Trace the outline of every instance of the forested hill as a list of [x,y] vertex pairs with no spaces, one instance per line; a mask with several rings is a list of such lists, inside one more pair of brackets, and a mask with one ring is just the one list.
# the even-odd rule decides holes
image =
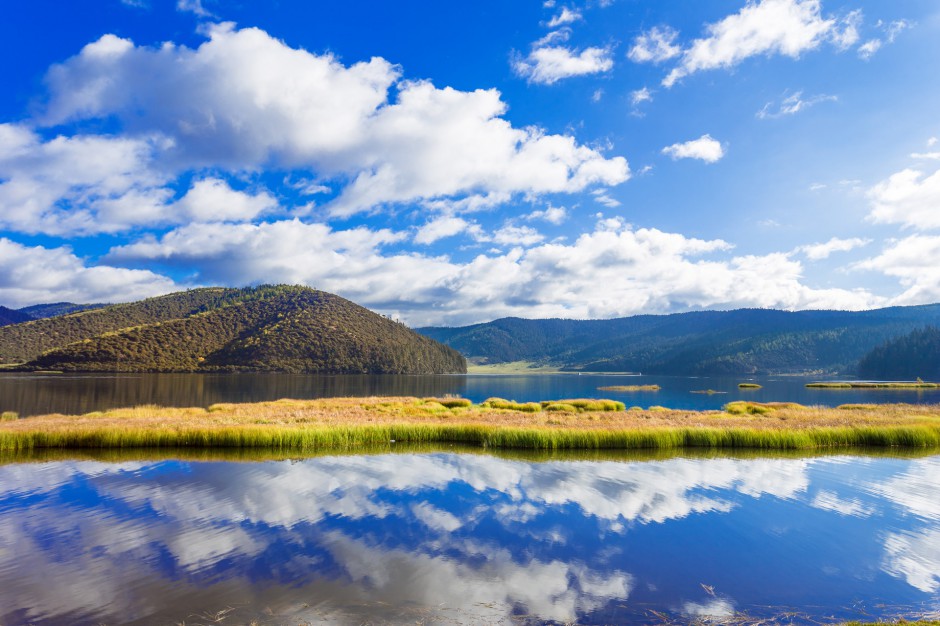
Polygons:
[[2,306],[0,306],[0,327],[12,324],[20,323],[32,319],[29,315],[18,310],[12,309]]
[[99,303],[93,304],[77,304],[69,302],[56,302],[58,303],[38,304],[18,309],[19,312],[27,314],[31,319],[40,319],[70,314],[92,309],[102,308],[109,305]]
[[0,359],[7,363],[21,363],[20,369],[76,371],[269,371],[339,373],[458,373],[466,371],[466,362],[458,352],[336,295],[298,286],[264,286],[245,289],[198,289],[145,300],[0,328]]
[[665,315],[644,315],[608,320],[533,320],[510,318],[459,328],[432,327],[417,329],[428,336],[451,346],[475,362],[488,363],[527,361],[574,370],[597,371],[626,371],[661,374],[704,375],[778,373],[855,373],[859,360],[874,347],[926,325],[940,325],[940,304],[910,307],[896,307],[860,312],[830,311],[808,311],[790,312],[760,309],[696,312]]
[[908,334],[876,347],[861,359],[858,370],[859,376],[867,379],[890,380],[911,380],[921,378],[932,381],[940,380],[940,329],[932,326],[915,330]]

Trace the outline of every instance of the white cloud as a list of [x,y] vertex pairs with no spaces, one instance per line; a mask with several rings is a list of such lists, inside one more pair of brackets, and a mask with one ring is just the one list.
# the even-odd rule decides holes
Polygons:
[[431,244],[441,239],[456,235],[465,231],[471,225],[466,221],[458,217],[448,216],[442,216],[427,223],[420,228],[414,238],[415,243],[426,245]]
[[573,77],[608,72],[613,66],[610,48],[590,47],[581,50],[560,46],[535,47],[526,58],[518,57],[512,61],[513,70],[520,76],[535,84],[553,84],[563,79]]
[[647,87],[643,87],[642,89],[636,90],[630,92],[630,96],[631,104],[636,106],[644,102],[652,101],[652,93]]
[[830,34],[830,39],[835,46],[841,50],[846,50],[856,43],[860,39],[859,28],[863,20],[863,15],[861,9],[857,9],[850,12],[840,20],[841,30],[838,25],[834,26]]
[[[0,124],[0,228],[22,232],[61,235],[77,235],[101,232],[117,232],[135,225],[162,221],[164,204],[172,194],[162,186],[169,180],[149,167],[155,153],[162,148],[161,142],[150,139],[81,135],[71,137],[59,136],[47,141],[28,128],[14,124]],[[119,210],[123,198],[133,201],[133,211]]]
[[925,593],[933,594],[940,590],[940,529],[932,528],[919,532],[897,533],[889,533],[885,541],[885,553],[883,561],[883,568],[887,573],[902,578],[911,586]]
[[707,36],[696,40],[683,52],[679,65],[672,70],[663,81],[663,86],[670,87],[683,78],[699,71],[731,67],[752,56],[778,54],[796,58],[806,51],[817,48],[832,32],[837,20],[822,18],[819,0],[762,0],[758,2],[750,1],[740,11],[706,27]]
[[553,224],[558,225],[565,221],[567,217],[567,210],[563,207],[558,207],[550,206],[543,210],[537,210],[526,215],[524,219],[529,220],[543,220]]
[[839,100],[836,96],[821,94],[804,98],[802,90],[785,97],[777,104],[769,102],[757,113],[757,117],[761,119],[772,119],[796,114],[816,104],[823,102],[835,102]]
[[927,147],[931,147],[937,144],[940,140],[936,137],[930,137],[927,141],[926,143]]
[[874,509],[865,505],[859,499],[844,499],[840,497],[834,492],[826,490],[820,490],[813,499],[811,506],[824,510],[831,511],[843,516],[848,516],[865,518],[873,515]]
[[879,39],[872,39],[867,41],[858,48],[858,56],[864,60],[870,59],[882,46],[882,41]]
[[871,243],[871,239],[854,238],[844,239],[833,237],[827,242],[801,246],[798,250],[804,253],[809,260],[820,260],[828,258],[834,252],[846,252],[866,245]]
[[548,24],[548,28],[555,28],[578,21],[583,19],[583,15],[579,11],[563,7],[560,13],[556,16],[552,18]]
[[233,190],[225,181],[214,178],[207,178],[194,182],[191,188],[174,206],[183,221],[250,221],[278,206],[277,200],[264,190],[253,194]]
[[215,16],[203,6],[203,0],[177,0],[176,5],[177,10],[185,12],[190,12],[200,17],[207,18]]
[[872,207],[869,217],[873,222],[902,224],[919,230],[940,228],[940,169],[930,175],[915,169],[905,169],[872,187],[867,194]]
[[[162,169],[222,168],[237,172],[261,168],[309,168],[320,182],[350,181],[326,207],[333,215],[344,216],[389,204],[477,194],[534,194],[580,190],[593,183],[618,184],[630,176],[626,161],[620,157],[608,158],[564,135],[548,135],[536,128],[516,129],[502,117],[507,107],[496,90],[459,91],[451,88],[438,89],[426,81],[400,81],[400,69],[380,57],[346,67],[329,55],[318,55],[289,47],[257,28],[235,29],[230,23],[207,27],[208,41],[195,49],[166,44],[158,48],[140,47],[110,34],[84,47],[80,54],[51,69],[46,77],[51,96],[40,121],[50,125],[93,118],[115,118],[132,137],[164,136],[168,147],[158,156]],[[605,51],[589,49],[566,64],[561,58],[555,72],[587,71],[589,65],[604,65]],[[389,89],[397,86],[397,100],[389,102]],[[543,78],[548,70],[541,66],[535,73]]]
[[592,102],[599,102],[603,98],[604,94],[604,89],[600,88],[594,91],[591,98]]
[[621,206],[621,203],[617,200],[609,196],[606,189],[599,189],[592,192],[592,194],[596,202],[608,208],[615,208]]
[[929,160],[940,160],[940,152],[928,152],[926,153],[911,153],[910,157],[916,159]]
[[892,305],[909,305],[933,303],[940,300],[940,236],[920,235],[914,235],[890,242],[879,255],[854,264],[854,268],[878,271],[888,276],[898,278],[905,291],[890,300]]
[[686,158],[698,159],[710,163],[718,162],[724,155],[724,150],[722,144],[713,138],[708,133],[699,138],[682,143],[677,143],[666,147],[662,149],[662,153],[668,155],[674,160]]
[[[843,309],[869,308],[883,302],[865,291],[810,288],[802,283],[802,264],[783,253],[726,258],[731,246],[724,241],[694,239],[653,229],[634,229],[617,218],[599,221],[597,231],[583,234],[571,243],[538,243],[539,233],[509,224],[498,230],[498,243],[513,247],[505,252],[491,252],[463,261],[411,252],[385,253],[382,247],[409,238],[410,234],[362,228],[338,231],[323,224],[304,224],[294,219],[260,224],[196,224],[180,227],[157,239],[149,238],[113,249],[106,260],[187,267],[202,284],[236,284],[276,282],[309,284],[339,294],[376,310],[394,312],[413,325],[474,323],[505,316],[599,318],[710,307],[838,308]],[[495,240],[497,235],[469,232],[478,241]],[[724,258],[707,259],[717,253]]]
[[172,280],[147,270],[127,269],[105,265],[88,266],[67,247],[50,248],[26,246],[0,237],[0,302],[7,306],[18,307],[39,303],[64,301],[81,302],[123,302],[137,300],[173,291],[176,287]]
[[653,28],[637,37],[628,53],[628,58],[637,63],[649,62],[658,63],[671,59],[681,54],[681,47],[675,44],[679,32],[667,26]]

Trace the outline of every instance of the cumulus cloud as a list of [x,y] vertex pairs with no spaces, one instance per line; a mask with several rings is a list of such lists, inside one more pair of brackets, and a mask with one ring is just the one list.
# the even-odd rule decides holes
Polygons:
[[583,15],[579,11],[570,9],[566,7],[563,7],[560,13],[549,21],[548,26],[550,28],[555,28],[578,21],[583,19]]
[[932,229],[940,227],[940,185],[940,169],[930,174],[914,169],[904,169],[872,187],[867,194],[872,207],[869,217],[873,222],[901,224],[917,229]]
[[[784,253],[726,258],[732,246],[721,240],[700,240],[652,229],[634,229],[617,219],[599,221],[597,231],[582,234],[571,243],[537,243],[538,234],[508,223],[497,235],[479,237],[511,247],[507,251],[482,254],[466,261],[411,252],[385,252],[384,247],[408,238],[411,234],[363,228],[336,231],[324,224],[306,224],[294,219],[257,224],[195,224],[179,227],[158,238],[146,238],[112,250],[107,260],[148,265],[154,262],[191,269],[204,284],[239,284],[265,282],[305,283],[334,292],[381,311],[398,315],[415,325],[473,323],[505,316],[599,318],[710,307],[755,306],[785,308],[869,308],[880,301],[867,292],[836,289],[815,290],[802,283],[802,264]],[[455,221],[450,230],[463,226]]]
[[147,270],[127,269],[105,265],[89,266],[68,247],[48,248],[38,246],[30,247],[0,237],[0,302],[7,306],[18,307],[46,302],[68,301],[79,302],[107,302],[132,301],[173,291],[175,286],[172,280]]
[[658,63],[671,59],[681,54],[682,48],[674,43],[678,36],[677,31],[667,26],[659,26],[637,36],[627,56],[633,61],[639,63],[649,62]]
[[610,48],[590,47],[580,50],[563,46],[535,47],[526,57],[516,57],[511,65],[516,74],[536,84],[553,84],[561,80],[572,77],[608,72],[613,66]]
[[442,216],[427,223],[418,229],[414,239],[415,243],[427,245],[431,244],[441,239],[453,236],[463,232],[472,225],[462,218],[451,216]]
[[804,98],[802,90],[784,97],[779,103],[769,102],[756,114],[759,119],[773,119],[796,114],[822,102],[833,102],[838,101],[837,96],[831,95],[821,94]]
[[558,225],[565,221],[567,217],[567,210],[563,207],[558,207],[550,206],[543,210],[537,210],[530,213],[525,216],[525,220],[543,220],[550,223]]
[[828,258],[833,252],[846,252],[866,245],[871,243],[871,239],[854,238],[842,239],[834,237],[827,242],[801,246],[798,250],[804,253],[809,260],[820,260]]
[[643,87],[643,88],[636,90],[630,92],[630,96],[631,104],[636,106],[644,102],[652,101],[652,93],[647,87]]
[[686,158],[698,159],[710,163],[718,162],[724,155],[724,150],[722,144],[713,138],[708,133],[699,138],[682,143],[673,144],[662,149],[662,153],[668,155],[674,160]]
[[[380,57],[346,67],[329,54],[319,55],[290,47],[257,28],[236,29],[231,23],[207,26],[208,41],[194,49],[168,43],[156,48],[134,46],[133,42],[109,34],[83,48],[78,55],[50,69],[46,78],[50,96],[38,121],[50,125],[98,118],[116,119],[132,142],[156,136],[166,141],[158,165],[172,171],[209,167],[238,171],[279,167],[309,169],[321,182],[350,181],[326,207],[336,216],[346,216],[387,204],[475,194],[532,194],[579,191],[592,184],[619,184],[630,176],[625,158],[606,158],[597,151],[577,144],[571,136],[549,135],[536,128],[516,129],[502,117],[507,107],[496,90],[463,91],[437,88],[427,81],[401,81],[401,69]],[[609,53],[591,48],[567,59],[561,49],[547,48],[532,69],[534,79],[541,80],[609,65]],[[390,88],[396,87],[396,99],[389,100]]]
[[837,20],[823,17],[819,0],[762,0],[758,2],[750,1],[740,11],[706,27],[706,36],[696,40],[683,52],[678,66],[671,70],[661,84],[671,88],[678,80],[700,71],[732,67],[751,56],[778,54],[796,58],[806,51],[816,48],[829,37],[837,26]]
[[940,236],[924,235],[918,234],[889,242],[878,255],[855,264],[853,268],[877,271],[889,276],[897,278],[905,290],[890,301],[893,305],[910,305],[932,303],[940,300]]

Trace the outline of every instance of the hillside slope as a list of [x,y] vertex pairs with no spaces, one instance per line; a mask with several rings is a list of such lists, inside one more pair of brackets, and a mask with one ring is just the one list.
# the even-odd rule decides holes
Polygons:
[[940,380],[940,329],[931,326],[913,331],[909,334],[898,338],[876,347],[861,359],[858,369],[859,376],[867,379],[890,380],[913,380],[919,377],[931,381]]
[[[19,325],[33,345],[40,343],[27,332],[31,328],[74,338],[77,316],[85,327],[93,325],[82,316],[91,316],[95,326],[112,328],[63,343],[31,358],[21,369],[76,371],[281,371],[286,372],[423,374],[465,372],[466,364],[460,353],[335,295],[303,287],[265,286],[251,289],[222,289],[207,293],[184,292],[162,297],[158,307],[150,300],[63,317]],[[162,319],[115,328],[123,320],[154,316],[155,309],[163,312]],[[172,318],[165,314],[170,310],[182,312]]]
[[2,306],[0,306],[0,327],[6,326],[8,325],[21,323],[32,319],[32,317],[27,314],[20,311]]
[[856,312],[832,311],[807,311],[791,312],[757,309],[697,312],[666,315],[646,315],[608,320],[529,320],[512,317],[460,328],[429,327],[417,330],[452,347],[474,361],[490,363],[527,361],[574,370],[597,371],[629,371],[656,374],[699,375],[783,373],[854,373],[860,358],[877,345],[928,324],[940,324],[940,304]]
[[77,304],[69,302],[58,302],[56,303],[38,304],[18,309],[19,312],[27,314],[32,319],[40,319],[76,313],[87,310],[102,308],[109,305],[100,303],[90,304]]

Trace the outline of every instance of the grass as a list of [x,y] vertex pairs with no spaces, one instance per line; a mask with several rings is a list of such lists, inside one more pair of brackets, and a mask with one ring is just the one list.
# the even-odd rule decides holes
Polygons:
[[857,381],[817,382],[805,384],[805,387],[810,388],[839,389],[851,388],[856,389],[933,389],[940,388],[940,383],[924,382],[879,382]]
[[739,389],[760,389],[763,387],[759,384],[753,383],[739,383],[738,386]]
[[502,374],[506,375],[519,374],[560,373],[559,367],[538,364],[534,362],[524,361],[517,361],[515,362],[510,362],[490,364],[478,364],[468,363],[468,374]]
[[771,450],[809,450],[856,446],[930,448],[940,446],[940,405],[878,405],[871,409],[806,407],[790,403],[729,403],[722,411],[681,411],[660,407],[626,411],[622,403],[609,400],[576,399],[542,403],[538,412],[476,405],[447,407],[437,399],[376,397],[293,400],[246,404],[218,404],[206,409],[145,406],[74,416],[50,415],[0,422],[0,450],[10,452],[40,449],[202,448],[266,449],[274,451],[311,451],[331,449],[358,449],[398,442],[412,445],[455,444],[486,448],[545,450],[673,450],[683,448],[717,448]]
[[606,386],[598,387],[598,390],[603,391],[630,392],[647,391],[658,391],[662,388],[658,385],[653,384],[651,385],[624,385]]
[[5,411],[0,414],[0,421],[4,422],[9,421],[14,421],[19,419],[18,413],[10,411]]

